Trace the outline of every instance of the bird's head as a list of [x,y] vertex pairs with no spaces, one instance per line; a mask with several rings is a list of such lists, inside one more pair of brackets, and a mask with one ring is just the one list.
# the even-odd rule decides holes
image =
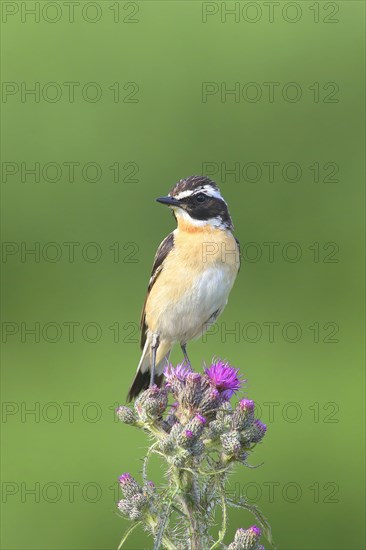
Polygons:
[[221,195],[220,191],[215,182],[204,176],[191,176],[181,180],[171,189],[168,196],[156,198],[157,201],[170,207],[178,221],[178,225],[183,224],[188,227],[197,228],[207,226],[224,229],[233,229],[232,221],[225,201]]

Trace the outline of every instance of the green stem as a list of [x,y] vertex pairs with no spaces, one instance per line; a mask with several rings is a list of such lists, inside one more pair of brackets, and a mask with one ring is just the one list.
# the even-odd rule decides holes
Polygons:
[[188,521],[188,527],[190,534],[191,550],[204,550],[204,545],[201,539],[201,534],[200,523],[197,517],[199,504],[194,502],[192,493],[192,489],[194,482],[194,476],[193,471],[189,471],[189,469],[185,469],[185,474],[184,479],[180,474],[181,470],[177,470],[175,471],[172,476],[180,490],[178,494],[178,501],[180,502],[183,511]]
[[147,468],[149,460],[151,455],[154,451],[154,449],[159,443],[159,441],[157,441],[152,445],[151,445],[147,452],[147,453],[143,461],[143,469],[142,474],[144,483],[146,484],[147,482]]
[[210,550],[213,550],[218,547],[223,541],[226,533],[227,523],[227,507],[226,500],[223,488],[221,481],[217,478],[216,477],[218,488],[219,486],[220,495],[222,510],[222,528],[219,532],[219,537],[217,541],[211,546]]
[[190,535],[191,545],[191,550],[204,550],[200,540],[200,536],[199,527],[195,516],[193,507],[188,503],[186,498],[183,496],[183,492],[179,496],[179,500],[182,506],[184,512],[188,518]]
[[175,544],[171,542],[169,538],[165,535],[162,537],[162,541],[165,547],[169,550],[176,550],[176,548]]
[[228,471],[228,467],[225,468],[212,471],[204,471],[200,469],[196,470],[202,475],[205,475],[210,476],[222,473],[226,473]]
[[160,544],[161,540],[169,550],[175,550],[175,547],[164,533],[165,527],[167,523],[171,506],[176,494],[178,491],[178,486],[173,492],[167,504],[165,512],[161,522],[154,546],[154,550],[159,550]]
[[127,539],[128,537],[136,527],[140,524],[141,524],[141,521],[139,521],[131,526],[126,532],[119,545],[117,550],[120,550],[122,547],[124,543]]

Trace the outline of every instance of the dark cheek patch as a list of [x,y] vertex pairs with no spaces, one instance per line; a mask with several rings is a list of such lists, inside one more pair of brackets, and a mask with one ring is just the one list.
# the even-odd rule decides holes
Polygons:
[[218,201],[211,200],[201,204],[196,203],[196,204],[189,203],[186,208],[191,217],[198,220],[206,220],[217,217],[218,215],[222,215],[224,213],[223,204]]

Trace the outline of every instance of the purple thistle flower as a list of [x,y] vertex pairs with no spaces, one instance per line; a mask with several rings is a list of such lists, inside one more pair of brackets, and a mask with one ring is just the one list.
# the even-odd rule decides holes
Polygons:
[[263,423],[258,419],[256,419],[254,423],[258,430],[264,434],[267,430],[267,425]]
[[185,430],[185,433],[186,437],[190,439],[194,437],[194,435],[192,431],[190,430]]
[[119,477],[119,481],[122,486],[123,486],[127,483],[128,483],[133,479],[130,473],[124,473]]
[[232,368],[228,363],[221,360],[218,360],[212,363],[210,367],[205,369],[205,374],[220,393],[220,397],[224,400],[228,400],[241,388],[243,381],[238,376],[239,369]]
[[205,425],[207,421],[205,417],[200,414],[197,413],[195,416],[201,424]]
[[241,410],[246,411],[250,411],[254,410],[254,401],[247,399],[243,399],[239,401],[239,406]]
[[258,538],[261,536],[261,529],[259,528],[255,525],[253,525],[247,530],[249,531],[255,536]]
[[171,363],[165,368],[164,373],[165,377],[167,380],[168,386],[174,385],[174,381],[175,382],[179,381],[184,383],[188,376],[192,371],[191,367],[182,362],[175,367]]
[[216,388],[212,388],[211,392],[210,390],[210,395],[211,399],[218,399],[220,396],[220,392]]

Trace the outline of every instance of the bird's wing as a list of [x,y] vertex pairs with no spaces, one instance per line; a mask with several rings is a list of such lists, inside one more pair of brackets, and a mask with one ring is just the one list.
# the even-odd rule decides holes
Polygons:
[[145,344],[147,327],[146,324],[145,313],[146,303],[150,292],[152,288],[163,268],[164,261],[172,249],[174,245],[174,236],[172,232],[163,240],[158,249],[155,256],[150,279],[142,311],[141,318],[140,326],[141,330],[141,339],[140,341],[141,349],[143,349]]

